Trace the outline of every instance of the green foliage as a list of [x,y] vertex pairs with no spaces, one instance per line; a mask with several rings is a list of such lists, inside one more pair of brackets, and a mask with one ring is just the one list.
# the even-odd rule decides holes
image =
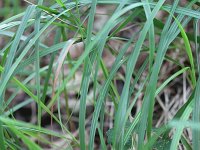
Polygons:
[[[13,149],[42,149],[46,147],[54,149],[71,149],[92,150],[98,146],[105,150],[110,146],[115,150],[130,149],[147,150],[151,149],[166,150],[174,150],[181,146],[189,150],[199,148],[200,130],[199,126],[200,120],[200,91],[200,82],[199,75],[200,71],[199,56],[200,33],[199,29],[200,7],[198,0],[187,0],[187,4],[177,0],[171,2],[164,0],[63,0],[48,1],[44,0],[33,1],[29,0],[24,1],[26,7],[17,0],[13,1],[3,1],[3,7],[0,11],[3,20],[0,24],[0,122],[0,150]],[[31,117],[31,122],[20,121],[15,114],[21,109],[31,105],[34,104],[34,113]],[[42,121],[45,116],[50,116],[50,129],[43,125]],[[185,130],[192,133],[192,138],[186,136]],[[113,125],[106,133],[108,121]],[[174,102],[173,98],[179,93],[179,99]],[[19,101],[16,96],[26,95]],[[113,114],[109,111],[110,106],[114,112]],[[164,106],[165,100],[170,105]],[[177,104],[176,110],[170,111]],[[64,145],[56,144],[63,141]],[[118,85],[118,81],[122,82],[122,85]],[[75,100],[77,104],[72,108]],[[53,131],[55,126],[58,131]],[[74,52],[78,56],[73,56]],[[102,16],[103,20],[99,20]],[[171,95],[169,91],[173,91]]]
[[155,144],[153,147],[154,149],[159,150],[169,150],[170,149],[171,141],[172,140],[163,140],[159,139]]
[[[109,144],[113,145],[114,143],[113,144],[114,138],[114,128],[109,129],[106,133],[107,139],[108,144]],[[127,150],[131,148],[132,146],[132,138],[130,135],[124,146],[124,150]],[[125,132],[126,135],[128,129],[131,127],[131,123],[129,120],[126,124],[125,129],[124,133]],[[132,135],[133,133],[135,131],[132,131]]]

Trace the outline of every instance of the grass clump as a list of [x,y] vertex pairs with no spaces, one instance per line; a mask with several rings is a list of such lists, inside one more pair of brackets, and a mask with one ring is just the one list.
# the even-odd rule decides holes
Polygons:
[[[26,9],[18,3],[13,4],[15,9],[18,5],[22,8],[20,12],[14,10],[13,16],[5,16],[0,24],[0,71],[1,75],[0,86],[0,149],[53,149],[114,149],[136,149],[140,150],[151,149],[192,149],[199,150],[200,126],[199,93],[200,84],[199,75],[199,24],[200,14],[199,9],[200,3],[196,0],[188,0],[184,3],[178,0],[172,2],[161,0],[157,1],[149,0],[125,0],[121,1],[107,0],[57,0],[53,3],[44,0],[32,1],[25,0]],[[10,6],[6,2],[5,6]]]

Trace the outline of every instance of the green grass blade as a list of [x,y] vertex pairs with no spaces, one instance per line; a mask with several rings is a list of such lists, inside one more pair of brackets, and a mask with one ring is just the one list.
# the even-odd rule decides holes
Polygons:
[[131,43],[135,37],[135,35],[133,35],[130,39],[122,48],[122,49],[116,58],[116,59],[112,67],[112,69],[109,74],[109,75],[102,88],[102,90],[97,100],[97,103],[96,103],[94,112],[91,125],[90,133],[90,137],[89,144],[94,142],[95,132],[98,124],[98,120],[100,112],[102,105],[103,104],[108,91],[108,89],[113,78],[117,71],[120,67],[120,66],[126,61],[122,59],[125,53],[131,44]]
[[100,136],[101,144],[101,146],[102,150],[107,150],[107,149],[104,138],[103,134],[100,128],[98,126],[98,132]]
[[154,18],[161,7],[163,5],[164,1],[159,1],[156,6],[152,12],[149,18],[141,32],[140,37],[139,37],[134,49],[128,61],[127,67],[126,78],[125,84],[123,89],[119,105],[118,106],[117,114],[116,114],[114,126],[115,130],[114,135],[115,133],[114,140],[114,147],[119,149],[123,149],[123,142],[122,144],[124,125],[125,127],[125,120],[124,116],[126,115],[126,111],[128,99],[129,94],[128,94],[131,77],[138,57],[140,52],[140,50],[145,39],[147,33],[152,23],[153,18]]
[[190,68],[188,67],[184,67],[186,68],[183,68],[175,73],[171,76],[164,82],[163,81],[162,85],[160,85],[158,89],[156,91],[155,95],[157,95],[163,90],[166,85],[178,76],[183,73]]
[[[199,111],[200,103],[200,91],[199,93],[200,87],[200,77],[197,82],[197,85],[195,90],[194,101],[194,105],[192,117],[193,117],[193,121],[199,123],[200,121],[200,109]],[[193,148],[194,149],[196,150],[197,149],[200,147],[199,138],[200,140],[200,133],[198,129],[198,131],[195,129],[193,129],[192,132]]]
[[194,34],[195,44],[195,48],[196,60],[197,66],[196,64],[197,68],[198,73],[200,73],[200,69],[199,54],[199,49],[200,47],[199,46],[198,39],[200,31],[199,30],[199,20],[195,19],[194,22],[194,27],[195,33]]
[[60,14],[54,17],[41,29],[39,33],[35,35],[35,36],[29,43],[21,54],[16,60],[14,64],[10,67],[8,72],[4,78],[4,80],[2,80],[0,87],[0,94],[1,96],[3,92],[7,83],[15,70],[23,58],[27,53],[33,45],[36,40],[37,42],[37,40],[40,36],[51,23],[56,20],[59,16],[68,11],[69,10],[66,10],[64,11]]
[[[38,38],[35,43],[35,53],[36,59],[35,63],[36,75],[35,77],[36,81],[36,88],[37,96],[39,101],[38,102],[38,113],[37,122],[39,126],[41,126],[41,122],[42,112],[40,105],[40,91],[41,93],[40,89],[41,91],[40,82],[40,72],[39,74],[40,66],[39,51],[39,45],[40,39]],[[37,8],[36,10],[37,12],[36,11],[35,28],[35,34],[39,33],[40,28],[41,24],[40,25],[41,14],[41,10]],[[44,0],[38,0],[38,5],[42,5],[43,1]]]
[[[23,18],[15,37],[13,42],[10,48],[10,51],[9,51],[7,60],[5,65],[5,69],[2,75],[2,79],[6,78],[5,77],[8,73],[13,62],[16,51],[20,41],[20,37],[21,37],[26,27],[27,22],[35,8],[34,6],[29,6],[27,9],[26,14]],[[0,101],[0,105],[2,105],[3,101],[2,92],[0,95],[1,99]],[[2,87],[3,90],[6,87]],[[2,84],[2,80],[0,83]]]
[[[85,140],[85,122],[86,104],[86,98],[89,86],[90,74],[91,67],[90,64],[90,60],[89,55],[88,55],[85,61],[84,69],[83,74],[82,82],[81,84],[81,88],[80,93],[81,91],[80,104],[79,121],[79,127],[80,145],[82,150],[85,150],[85,145],[86,147]],[[94,19],[95,15],[96,9],[97,0],[94,0],[91,5],[90,13],[88,23],[87,32],[87,36],[85,45],[85,49],[87,48],[91,41],[93,26]]]
[[189,41],[187,36],[182,26],[178,20],[174,17],[175,20],[178,25],[179,28],[184,41],[186,53],[187,53],[190,63],[191,67],[191,78],[193,86],[194,88],[196,85],[196,80],[195,71],[195,67],[194,63],[193,56]]

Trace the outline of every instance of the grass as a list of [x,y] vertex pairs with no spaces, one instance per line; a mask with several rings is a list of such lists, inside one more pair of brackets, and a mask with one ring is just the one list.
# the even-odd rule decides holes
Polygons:
[[[17,1],[11,5],[7,1],[2,11],[4,19],[0,24],[1,47],[0,56],[0,72],[1,76],[0,85],[0,149],[42,149],[47,148],[58,149],[79,149],[83,150],[102,149],[135,149],[139,150],[160,149],[168,149],[173,150],[177,149],[198,150],[200,146],[199,142],[200,132],[199,89],[200,91],[199,66],[199,24],[200,14],[199,9],[200,3],[196,0],[189,0],[185,3],[178,0],[172,2],[161,0],[157,1],[137,0],[75,0],[71,1],[63,0],[55,0],[54,4],[41,0],[34,2],[25,0],[27,6],[19,10],[15,8],[22,6]],[[33,121],[23,121],[15,115],[25,108],[31,109],[35,108],[35,112],[30,116],[23,111],[21,118],[28,116]],[[45,116],[50,118],[49,128],[44,125]],[[7,8],[13,5],[14,10],[11,14],[7,14]],[[98,17],[106,17],[105,24],[99,23]],[[16,98],[23,93],[27,95],[20,101]],[[181,93],[170,94],[173,90],[181,91]],[[118,80],[123,83],[121,92]],[[84,47],[73,48],[81,43]],[[176,96],[180,98],[175,102],[173,100]],[[73,52],[79,56],[74,57]],[[140,59],[145,55],[144,60]],[[105,10],[99,13],[101,9]],[[157,112],[158,108],[162,109]]]

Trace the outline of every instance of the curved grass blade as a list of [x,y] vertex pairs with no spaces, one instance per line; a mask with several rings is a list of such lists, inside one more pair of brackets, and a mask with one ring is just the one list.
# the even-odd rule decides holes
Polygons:
[[[72,138],[77,144],[78,142],[74,136],[70,133],[66,127],[61,124],[60,123],[60,122],[54,114],[41,102],[40,105],[41,108],[51,115],[56,122],[65,129],[65,130]],[[15,78],[13,78],[13,80],[15,83],[16,84],[28,95],[36,102],[38,103],[38,101],[37,96],[36,96],[24,85],[18,80]],[[0,72],[4,71],[3,70],[3,69],[0,65]]]
[[155,95],[157,95],[163,90],[166,85],[178,76],[183,73],[191,67],[186,67],[184,68],[183,68],[175,73],[171,76],[163,83],[162,82],[162,86],[161,84],[158,89],[156,91]]
[[[128,61],[127,68],[125,84],[123,89],[122,93],[118,107],[117,113],[115,117],[114,130],[115,128],[114,135],[114,147],[118,149],[123,149],[123,137],[124,133],[123,132],[125,124],[125,118],[128,99],[129,94],[129,90],[130,82],[135,65],[140,52],[140,50],[145,39],[147,33],[153,21],[153,19],[162,6],[165,1],[159,1],[154,9],[151,14],[148,20],[144,26],[139,37],[134,49]],[[141,143],[143,141],[142,139]]]
[[[8,54],[8,58],[7,58],[4,71],[2,75],[2,80],[6,77],[12,64],[14,59],[15,54],[17,50],[17,48],[20,42],[20,39],[26,27],[26,25],[28,21],[28,20],[35,9],[35,7],[33,6],[29,6],[26,11],[25,16],[24,16],[17,32],[13,42],[11,46]],[[2,107],[3,99],[2,94],[1,92],[0,97],[1,97],[0,104]],[[0,84],[2,84],[2,82],[1,80]],[[4,87],[1,88],[4,89]]]
[[34,44],[34,43],[46,29],[47,27],[48,29],[49,24],[50,26],[52,22],[56,20],[56,18],[57,18],[61,15],[68,11],[69,10],[66,10],[64,11],[58,15],[54,17],[41,29],[39,33],[35,35],[35,36],[29,43],[25,48],[23,52],[16,60],[14,64],[9,68],[9,70],[6,75],[1,82],[0,87],[0,94],[1,96],[3,92],[7,83],[11,77],[13,73],[16,69],[19,64],[23,58]]
[[[86,147],[85,140],[85,122],[86,104],[86,99],[89,86],[90,75],[91,73],[90,59],[89,54],[86,58],[84,66],[83,76],[82,79],[81,88],[80,93],[81,91],[80,104],[79,121],[79,128],[80,144],[80,148],[83,150],[85,150],[85,145]],[[94,0],[91,4],[90,14],[89,17],[87,31],[86,41],[85,45],[85,49],[87,49],[88,46],[91,42],[93,28],[93,24],[96,11],[97,0]]]
[[193,87],[197,86],[196,85],[196,80],[195,71],[195,67],[194,63],[193,56],[189,41],[187,36],[182,26],[178,20],[173,16],[175,20],[178,25],[179,28],[184,41],[186,53],[187,53],[190,63],[191,67],[191,74],[190,72],[191,76],[190,74],[191,78]]
[[[38,38],[35,43],[35,53],[36,59],[35,63],[36,77],[35,75],[36,83],[36,88],[37,96],[39,101],[38,102],[38,111],[37,122],[39,126],[41,126],[41,122],[42,110],[40,106],[40,91],[41,93],[40,89],[41,91],[40,82],[40,72],[39,74],[40,66],[39,51],[39,46],[40,38]],[[41,17],[41,13],[40,9],[37,8],[36,11],[35,24],[34,28],[35,26],[35,34],[38,34],[40,29],[41,23],[40,21]],[[38,5],[42,5],[43,1],[44,0],[38,0]]]

